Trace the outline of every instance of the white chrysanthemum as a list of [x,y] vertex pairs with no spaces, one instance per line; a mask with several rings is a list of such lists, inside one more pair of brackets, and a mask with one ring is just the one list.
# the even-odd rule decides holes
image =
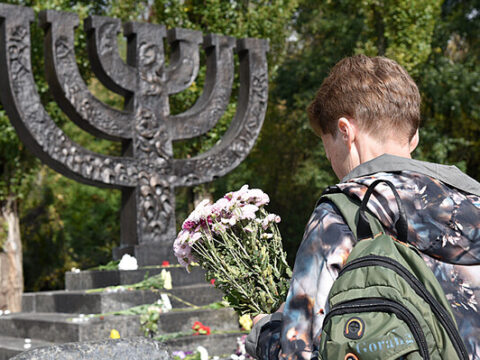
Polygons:
[[124,254],[118,266],[118,269],[121,270],[137,270],[138,268],[138,264],[136,258],[128,254]]

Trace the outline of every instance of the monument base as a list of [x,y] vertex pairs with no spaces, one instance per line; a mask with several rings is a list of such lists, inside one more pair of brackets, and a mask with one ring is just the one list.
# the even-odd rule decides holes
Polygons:
[[168,261],[173,264],[177,264],[178,262],[173,252],[173,241],[170,245],[163,242],[154,243],[135,245],[121,245],[113,250],[113,260],[120,260],[125,253],[133,256],[136,258],[139,267],[154,265],[161,265],[163,261]]
[[135,256],[135,246],[133,245],[122,245],[113,249],[113,260],[122,260],[120,259],[124,256],[122,255],[128,254],[132,256]]
[[163,261],[168,261],[173,264],[177,264],[178,262],[173,252],[173,240],[170,244],[163,242],[152,243],[136,245],[135,248],[135,256],[137,260],[139,266],[161,265]]

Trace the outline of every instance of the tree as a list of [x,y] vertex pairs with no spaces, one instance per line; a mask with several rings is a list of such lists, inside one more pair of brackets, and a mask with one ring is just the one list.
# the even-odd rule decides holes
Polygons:
[[[285,221],[282,230],[291,261],[300,242],[304,226],[322,189],[336,181],[322,152],[320,142],[309,129],[305,109],[331,67],[342,58],[360,52],[371,56],[384,55],[393,58],[409,70],[419,86],[423,98],[422,113],[421,144],[415,154],[419,159],[456,164],[478,179],[480,174],[479,127],[480,122],[479,109],[479,25],[479,0],[463,1],[402,1],[354,0],[326,1],[302,0],[299,5],[294,22],[297,41],[291,43],[284,64],[279,70],[272,88],[269,111],[264,130],[271,129],[267,136],[262,131],[262,138],[256,149],[268,149],[268,151],[256,150],[245,165],[253,179],[258,172],[275,174],[277,180],[265,184],[264,190],[272,196],[273,210],[283,215]],[[272,154],[288,154],[283,161],[271,161]]]
[[423,105],[423,118],[422,145],[417,154],[425,159],[455,164],[475,178],[480,179],[480,50],[479,46],[480,40],[480,1],[476,0],[460,1],[448,0],[443,3],[441,16],[437,19],[432,46],[433,50],[429,58],[423,65],[420,76],[419,85],[422,93]]
[[[21,232],[20,215],[22,211],[22,201],[28,193],[38,176],[35,174],[39,168],[39,162],[26,151],[23,145],[18,139],[14,130],[10,124],[2,107],[0,111],[0,157],[1,161],[0,176],[0,308],[18,312],[21,308],[21,296],[24,288],[23,269],[23,246],[21,238]],[[48,96],[48,87],[43,76],[42,31],[37,27],[33,25],[31,38],[32,50],[32,65],[40,94],[47,108],[58,113],[58,109]],[[71,9],[72,4],[68,1],[52,1],[47,2],[33,1],[9,1],[9,3],[26,6],[32,6],[36,11],[46,8],[56,8]],[[82,10],[82,5],[77,4],[74,8]],[[83,9],[87,9],[86,5],[83,5]]]
[[22,246],[20,231],[19,214],[19,207],[25,188],[31,179],[36,162],[26,151],[23,145],[18,139],[3,110],[0,113],[0,159],[1,163],[0,174],[0,308],[18,312],[21,308],[21,295],[23,291]]

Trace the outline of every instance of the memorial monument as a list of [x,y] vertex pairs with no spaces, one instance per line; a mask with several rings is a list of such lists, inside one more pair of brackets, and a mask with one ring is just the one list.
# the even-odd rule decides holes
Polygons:
[[[202,36],[201,32],[178,28],[168,30],[162,25],[146,23],[128,22],[123,25],[123,33],[127,40],[127,58],[125,63],[119,55],[117,36],[122,31],[122,24],[118,19],[96,16],[85,19],[84,27],[87,34],[88,52],[93,72],[108,89],[124,97],[124,111],[114,109],[101,102],[90,92],[77,67],[74,49],[74,30],[79,24],[78,15],[71,13],[47,10],[40,13],[39,22],[45,32],[45,71],[51,92],[65,114],[81,128],[95,136],[122,143],[122,155],[117,157],[95,153],[74,142],[55,123],[44,109],[35,85],[30,56],[30,23],[34,21],[34,13],[31,8],[0,3],[0,99],[20,138],[32,152],[53,169],[68,177],[86,184],[122,190],[121,224],[121,243],[114,253],[116,259],[126,252],[135,255],[140,265],[157,264],[170,256],[172,244],[176,234],[174,187],[190,186],[210,181],[227,173],[243,161],[253,146],[263,123],[267,104],[268,86],[266,54],[268,50],[268,41],[260,39],[237,39],[215,34]],[[240,87],[235,116],[223,138],[208,151],[187,159],[173,159],[172,142],[197,137],[209,131],[224,113],[229,102],[234,76],[234,53],[238,54]],[[186,90],[197,77],[200,61],[200,44],[205,49],[207,70],[203,92],[193,107],[183,113],[172,115],[169,109],[169,95]],[[165,65],[163,39],[168,41],[172,50],[169,65]]]

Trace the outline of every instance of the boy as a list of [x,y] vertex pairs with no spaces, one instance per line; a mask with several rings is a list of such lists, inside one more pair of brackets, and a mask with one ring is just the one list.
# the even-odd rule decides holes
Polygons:
[[[417,247],[441,284],[452,307],[462,337],[472,359],[480,359],[480,314],[478,310],[480,293],[480,184],[453,167],[412,160],[410,155],[419,142],[418,128],[420,123],[420,96],[417,86],[405,70],[393,60],[381,57],[370,58],[363,54],[340,60],[322,84],[308,110],[311,125],[322,140],[325,151],[335,173],[341,181],[337,186],[350,196],[361,200],[369,184],[378,179],[386,179],[394,184],[402,200],[407,214],[409,229],[408,240]],[[324,201],[315,210],[307,225],[303,240],[297,254],[289,293],[284,308],[271,316],[259,315],[256,319],[256,324],[247,341],[247,350],[259,359],[309,359],[321,332],[327,297],[332,285],[355,243],[356,239],[333,204]],[[393,225],[397,218],[397,208],[391,192],[379,185],[371,196],[368,207],[382,223],[387,233],[397,236]]]

